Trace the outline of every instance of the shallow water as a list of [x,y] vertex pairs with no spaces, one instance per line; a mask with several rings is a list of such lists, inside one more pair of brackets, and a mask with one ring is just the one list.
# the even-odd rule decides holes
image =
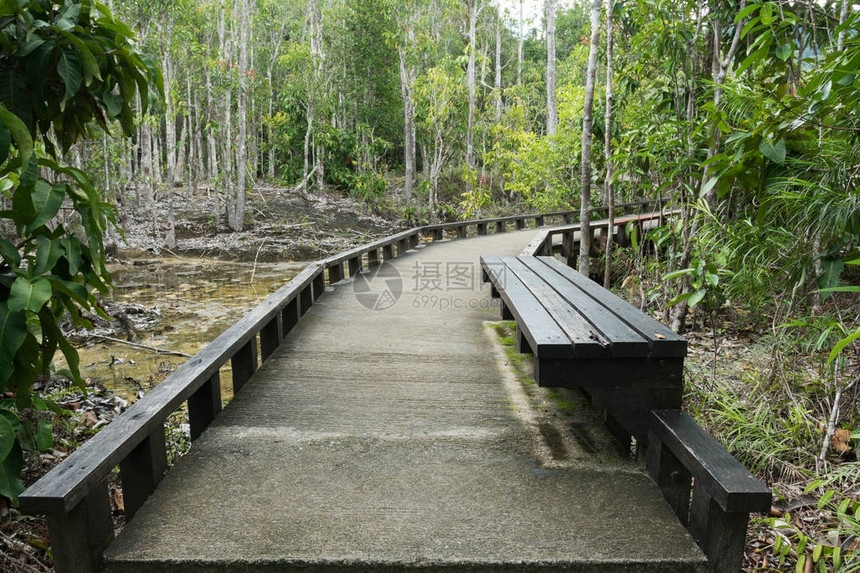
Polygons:
[[[307,263],[238,263],[201,259],[148,260],[142,265],[117,265],[110,268],[114,284],[112,299],[118,302],[133,303],[157,310],[161,319],[154,329],[139,332],[133,342],[152,347],[194,355],[271,293],[275,291],[306,267]],[[93,338],[86,346],[79,348],[82,376],[127,398],[134,399],[142,391],[148,391],[189,358],[178,356],[166,355],[120,343]],[[222,370],[222,390],[226,398],[232,393],[229,373]]]

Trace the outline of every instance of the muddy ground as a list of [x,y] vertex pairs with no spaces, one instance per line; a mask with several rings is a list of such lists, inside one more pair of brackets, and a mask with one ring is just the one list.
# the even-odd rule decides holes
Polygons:
[[[167,199],[162,197],[154,207],[130,193],[120,208],[120,225],[124,231],[124,239],[113,237],[112,244],[118,259],[176,255],[248,261],[282,262],[287,261],[312,261],[396,232],[404,227],[393,212],[377,214],[364,205],[334,192],[308,195],[278,187],[259,187],[248,193],[245,231],[232,232],[227,228],[223,201],[209,188],[202,187],[192,193],[188,188],[173,189],[175,246],[170,246],[167,238],[170,230]],[[215,201],[220,205],[216,222]]]

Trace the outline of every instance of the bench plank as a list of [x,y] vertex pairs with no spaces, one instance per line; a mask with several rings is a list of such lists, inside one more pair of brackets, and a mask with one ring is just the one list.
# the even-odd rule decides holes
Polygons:
[[[483,271],[504,302],[504,307],[513,315],[524,335],[533,349],[540,348],[548,358],[566,358],[571,356],[572,347],[566,334],[549,315],[541,304],[513,273],[507,271],[507,266],[502,262],[501,257],[484,255],[480,258]],[[512,300],[517,300],[516,305],[512,304]]]
[[687,353],[687,343],[685,339],[627,302],[605,289],[599,288],[594,288],[595,283],[554,258],[541,256],[536,258],[577,286],[590,297],[596,300],[647,339],[651,340],[651,357],[684,357]]
[[[602,339],[608,341],[610,355],[614,357],[647,357],[650,352],[651,342],[627,323],[587,293],[573,284],[541,261],[533,257],[521,257],[517,259],[530,269],[557,292],[565,305],[575,308],[581,316]],[[552,315],[555,308],[548,304]]]
[[[551,319],[564,331],[571,345],[571,358],[601,358],[609,355],[610,339],[601,336],[599,329],[593,328],[581,313],[547,284],[519,259],[515,258],[505,258],[501,260],[506,265],[508,273],[515,275],[531,293]],[[544,358],[543,350],[539,347],[533,347],[536,356]],[[525,315],[524,320],[529,321],[531,316]],[[520,304],[518,300],[510,306],[516,306]]]

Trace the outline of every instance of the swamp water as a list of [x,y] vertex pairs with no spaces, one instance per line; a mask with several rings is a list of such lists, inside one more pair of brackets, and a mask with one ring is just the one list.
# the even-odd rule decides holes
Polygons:
[[[282,286],[307,266],[304,262],[278,263],[243,263],[201,259],[160,259],[110,267],[114,285],[111,298],[114,303],[143,307],[148,315],[158,318],[153,326],[137,332],[132,342],[150,347],[194,355],[270,294]],[[81,376],[128,399],[134,400],[143,392],[147,392],[188,359],[182,356],[163,354],[94,336],[79,347]],[[226,399],[233,394],[229,373],[222,369],[222,394]]]

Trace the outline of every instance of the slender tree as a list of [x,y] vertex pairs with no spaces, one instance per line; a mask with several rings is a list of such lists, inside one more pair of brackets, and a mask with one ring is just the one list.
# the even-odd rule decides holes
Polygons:
[[558,122],[558,113],[556,101],[556,64],[555,27],[555,4],[554,0],[545,0],[546,40],[547,57],[546,70],[546,87],[547,109],[546,133],[551,136],[556,134]]
[[604,155],[605,165],[604,188],[604,201],[607,208],[607,231],[605,239],[605,254],[604,287],[608,289],[611,284],[611,258],[614,233],[614,187],[612,182],[613,174],[612,149],[612,131],[611,127],[613,118],[613,60],[614,38],[613,20],[614,0],[607,0],[606,15],[606,70],[605,93],[604,138]]
[[591,157],[593,114],[600,32],[601,0],[592,0],[590,8],[591,33],[587,68],[582,128],[581,177],[581,206],[580,223],[582,229],[581,233],[579,263],[578,268],[581,274],[588,276],[589,272],[589,258],[591,247],[591,234],[589,229],[591,218],[591,200],[592,172]]

